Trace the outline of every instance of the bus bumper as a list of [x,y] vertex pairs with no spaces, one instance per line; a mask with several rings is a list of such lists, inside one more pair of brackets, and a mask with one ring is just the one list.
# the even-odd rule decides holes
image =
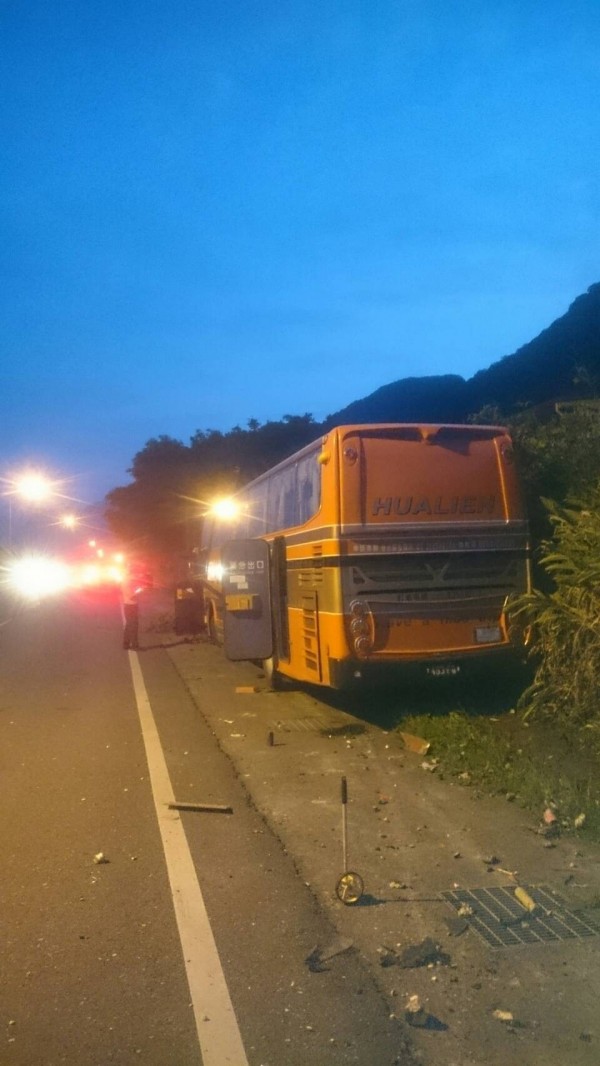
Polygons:
[[467,682],[490,679],[501,676],[515,678],[522,674],[524,680],[526,675],[526,656],[523,649],[505,645],[497,648],[478,652],[409,660],[380,661],[364,659],[329,660],[330,686],[337,690],[347,690],[379,687],[386,688],[399,684],[407,685],[433,683],[437,681],[454,680]]

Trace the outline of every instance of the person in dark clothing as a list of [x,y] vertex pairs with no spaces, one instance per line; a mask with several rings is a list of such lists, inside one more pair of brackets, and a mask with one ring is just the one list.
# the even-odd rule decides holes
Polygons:
[[123,632],[123,648],[135,650],[139,649],[139,594],[143,589],[130,577],[124,581],[122,586],[124,627]]

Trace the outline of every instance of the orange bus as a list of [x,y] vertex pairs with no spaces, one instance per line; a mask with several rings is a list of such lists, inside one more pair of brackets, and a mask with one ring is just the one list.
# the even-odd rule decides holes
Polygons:
[[507,617],[508,599],[529,589],[528,529],[509,434],[503,427],[441,424],[374,424],[338,426],[250,483],[229,501],[229,520],[220,520],[216,512],[206,516],[203,525],[205,622],[210,633],[232,659],[262,661],[269,676],[338,688],[390,675],[391,668],[415,663],[430,675],[456,674],[468,663],[499,658],[516,649]]

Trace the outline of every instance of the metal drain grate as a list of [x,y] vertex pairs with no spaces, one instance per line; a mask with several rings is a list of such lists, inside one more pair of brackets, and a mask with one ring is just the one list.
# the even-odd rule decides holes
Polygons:
[[324,717],[313,715],[302,718],[299,718],[273,721],[269,723],[270,728],[285,731],[312,732],[320,731],[329,727],[331,723]]
[[457,911],[464,907],[470,907],[472,912],[465,916],[470,925],[488,945],[499,947],[586,938],[600,935],[600,926],[588,917],[570,911],[564,901],[549,888],[542,886],[523,886],[534,901],[537,909],[532,913],[525,911],[515,897],[513,887],[499,887],[449,891],[442,893],[442,897]]

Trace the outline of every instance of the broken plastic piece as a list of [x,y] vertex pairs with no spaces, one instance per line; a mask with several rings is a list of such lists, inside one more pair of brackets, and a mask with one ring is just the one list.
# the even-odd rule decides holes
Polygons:
[[404,732],[398,732],[403,742],[406,749],[421,755],[427,754],[431,747],[431,743],[423,738]]
[[525,889],[520,886],[517,886],[514,891],[515,897],[518,901],[528,912],[532,913],[536,911],[537,905],[535,902]]
[[431,938],[427,938],[418,944],[408,946],[399,955],[390,948],[385,948],[380,959],[380,966],[385,967],[396,965],[402,968],[414,968],[437,964],[438,965],[447,965],[450,961],[450,956],[442,951],[441,946]]
[[469,923],[466,919],[459,917],[453,918],[445,918],[445,922],[448,928],[449,935],[455,937],[462,935],[469,927]]
[[507,1023],[513,1021],[513,1016],[512,1012],[499,1009],[493,1010],[493,1017],[500,1021]]
[[336,956],[344,953],[352,949],[353,943],[351,939],[340,937],[323,947],[317,945],[307,957],[305,962],[311,972],[322,972],[328,969],[324,964]]
[[405,1018],[408,1024],[414,1027],[423,1028],[427,1026],[429,1017],[428,1013],[424,1009],[418,995],[410,995],[405,1007]]

